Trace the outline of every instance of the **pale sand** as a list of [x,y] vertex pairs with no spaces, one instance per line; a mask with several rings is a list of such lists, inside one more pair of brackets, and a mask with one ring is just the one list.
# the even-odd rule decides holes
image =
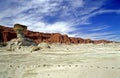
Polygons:
[[120,78],[120,44],[115,44],[115,43],[113,44],[101,44],[97,45],[89,44],[71,45],[65,45],[53,44],[50,49],[45,49],[30,53],[32,52],[10,52],[5,50],[5,48],[0,48],[0,78]]

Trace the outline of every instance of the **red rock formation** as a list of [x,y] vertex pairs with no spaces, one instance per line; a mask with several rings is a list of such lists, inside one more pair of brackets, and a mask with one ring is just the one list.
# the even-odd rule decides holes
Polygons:
[[71,42],[69,41],[71,41],[69,37],[67,36],[69,35],[63,35],[63,41],[64,39],[63,43],[70,44]]
[[13,29],[13,28],[6,27],[2,26],[0,26],[0,41],[5,42],[9,41],[14,38],[16,38],[16,35]]
[[[37,43],[43,42],[52,43],[63,43],[67,44],[74,43],[72,44],[85,43],[92,43],[96,44],[103,43],[110,43],[113,41],[101,40],[97,40],[85,39],[79,38],[69,37],[66,35],[62,35],[58,33],[50,33],[52,34],[49,33],[35,32],[27,30],[25,33],[25,37],[27,37],[32,39]],[[14,32],[13,28],[8,27],[0,26],[0,41],[5,42],[10,41],[12,39],[17,37],[15,32]]]
[[95,44],[106,43],[112,43],[112,41],[102,40],[94,40],[93,43]]
[[45,42],[52,43],[63,43],[70,44],[71,42],[70,43],[70,38],[66,35],[62,35],[58,33],[54,33],[50,35],[49,38],[45,40]]
[[85,38],[84,43],[92,43],[94,42],[90,39],[86,39]]

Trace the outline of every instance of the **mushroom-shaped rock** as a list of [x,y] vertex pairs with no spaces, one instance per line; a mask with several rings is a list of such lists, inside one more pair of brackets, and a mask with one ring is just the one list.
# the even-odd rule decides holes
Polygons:
[[19,24],[15,24],[14,27],[14,31],[16,32],[17,36],[17,38],[24,38],[24,33],[27,29],[27,26]]
[[37,45],[32,39],[26,38],[25,39],[24,33],[27,29],[27,26],[19,24],[15,24],[14,27],[14,29],[17,35],[17,38],[16,39],[12,39],[12,40],[8,42],[7,49],[10,50],[19,50],[20,49],[21,51],[22,47],[27,46],[36,46]]

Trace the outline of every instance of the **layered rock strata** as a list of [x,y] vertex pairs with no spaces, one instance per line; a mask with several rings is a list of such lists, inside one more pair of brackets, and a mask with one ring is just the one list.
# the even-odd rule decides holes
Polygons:
[[[26,37],[31,39],[35,41],[37,43],[45,42],[48,43],[59,43],[72,44],[70,43],[77,44],[84,44],[91,43],[95,44],[104,43],[110,43],[113,41],[101,40],[97,40],[85,39],[81,38],[69,37],[66,35],[62,35],[58,33],[49,33],[35,32],[27,30],[26,29],[25,35],[20,35],[24,33],[23,32],[20,34],[19,35],[17,31],[15,34],[16,28],[14,28],[15,30],[14,32],[13,28],[6,27],[2,26],[0,26],[0,40],[1,42],[5,42],[9,41],[14,38],[18,38],[20,36]],[[15,27],[17,27],[16,25]],[[19,32],[21,32],[20,30]]]

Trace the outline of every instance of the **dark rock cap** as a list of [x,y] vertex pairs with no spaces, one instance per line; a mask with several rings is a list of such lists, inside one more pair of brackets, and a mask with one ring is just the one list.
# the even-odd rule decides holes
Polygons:
[[27,26],[19,24],[15,24],[14,27],[15,32],[16,31],[21,30],[19,31],[23,31],[27,30]]

